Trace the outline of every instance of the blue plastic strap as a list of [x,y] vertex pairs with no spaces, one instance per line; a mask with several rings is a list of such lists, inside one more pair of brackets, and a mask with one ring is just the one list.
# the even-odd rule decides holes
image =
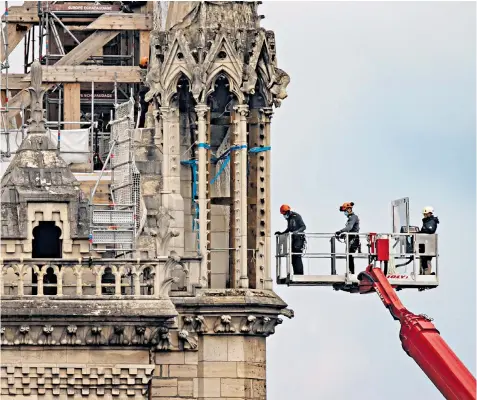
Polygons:
[[265,147],[254,147],[249,150],[250,153],[258,153],[271,150],[271,146],[267,146]]
[[217,158],[217,162],[218,161],[225,158],[222,157],[226,156],[224,161],[219,170],[212,180],[211,179],[210,184],[214,184],[222,172],[223,172],[227,165],[230,161],[231,152],[234,151],[243,149],[247,149],[247,145],[236,145],[238,146],[233,146],[231,147],[225,152],[220,156]]
[[198,143],[197,146],[199,148],[204,148],[209,150],[210,149],[210,145],[207,143]]
[[218,157],[213,156],[211,157],[211,161],[215,164],[219,161],[226,159],[226,158],[230,152],[230,149],[228,149]]
[[214,177],[210,182],[210,184],[214,184],[215,182],[226,167],[228,164],[230,160],[230,154],[229,154],[224,161],[221,166],[219,170]]
[[[267,146],[263,147],[254,147],[250,149],[249,148],[249,153],[259,153],[271,150],[271,146]],[[247,166],[247,177],[250,173],[250,165],[248,161]]]

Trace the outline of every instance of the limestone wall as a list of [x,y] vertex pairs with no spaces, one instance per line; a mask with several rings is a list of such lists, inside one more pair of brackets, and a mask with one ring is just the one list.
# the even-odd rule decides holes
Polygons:
[[2,348],[1,373],[1,397],[7,399],[95,399],[101,396],[106,399],[117,398],[148,399],[148,390],[152,399],[195,399],[199,400],[214,399],[266,399],[266,354],[264,337],[225,336],[204,336],[199,340],[199,351],[186,351],[156,352],[151,361],[148,349],[128,349],[65,347],[20,346],[13,348]]
[[199,341],[199,352],[182,352],[156,353],[155,362],[156,366],[154,376],[152,380],[152,398],[155,399],[191,397],[198,400],[215,399],[266,399],[266,339],[262,337],[230,336],[202,336]]
[[109,399],[113,398],[120,399],[147,399],[144,395],[148,388],[148,383],[154,371],[154,365],[150,364],[148,351],[144,349],[134,350],[87,348],[56,348],[36,346],[20,346],[10,349],[2,347],[1,360],[1,399],[8,399],[22,400],[31,399],[54,400],[71,399],[95,399],[100,398]]

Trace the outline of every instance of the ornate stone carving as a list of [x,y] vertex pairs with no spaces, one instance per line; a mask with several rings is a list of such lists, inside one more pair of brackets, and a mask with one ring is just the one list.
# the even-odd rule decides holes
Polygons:
[[194,329],[194,318],[191,316],[184,316],[183,319],[183,329],[187,331],[193,331]]
[[[213,332],[200,332],[204,335],[217,334],[251,335],[268,336],[274,333],[276,325],[283,323],[281,319],[274,316],[264,315],[253,315],[251,314],[246,316],[242,315],[222,315],[221,317],[211,316],[205,317],[205,320],[215,321]],[[195,332],[199,333],[196,329]]]
[[165,264],[163,268],[163,275],[161,281],[161,285],[159,293],[160,297],[161,296],[167,297],[172,284],[178,282],[179,278],[172,275],[175,270],[184,270],[184,266],[181,262],[181,258],[177,254],[175,251],[172,251],[170,256]]
[[41,345],[54,345],[56,344],[56,340],[52,337],[52,334],[54,330],[53,326],[49,325],[44,325],[42,331],[38,339],[38,344]]
[[198,348],[197,338],[193,336],[193,334],[188,331],[184,329],[183,329],[179,331],[178,336],[181,341],[183,345],[183,348],[187,350],[194,350]]
[[0,333],[1,337],[0,341],[1,345],[9,345],[9,342],[5,334],[6,330],[5,326],[1,326],[0,329]]
[[77,333],[78,327],[75,325],[69,325],[65,327],[64,331],[60,340],[61,345],[79,345],[83,342],[77,337]]
[[255,70],[252,66],[248,65],[244,65],[244,75],[243,82],[241,88],[243,92],[251,95],[255,94],[255,88],[258,78],[258,76]]
[[278,68],[275,68],[275,73],[274,77],[273,84],[270,89],[270,91],[274,96],[273,102],[276,107],[280,107],[282,100],[288,97],[286,89],[290,82],[290,78],[288,74],[284,71]]
[[240,331],[246,333],[252,332],[254,325],[256,321],[256,317],[252,315],[249,315],[246,319],[241,327]]
[[30,77],[31,75],[31,85],[28,89],[31,98],[30,115],[30,119],[27,121],[29,125],[29,133],[42,133],[46,132],[45,125],[46,121],[43,114],[43,98],[46,90],[42,88],[42,70],[41,65],[38,61],[34,61],[31,66]]
[[165,327],[158,327],[156,333],[151,341],[152,344],[156,345],[156,349],[160,351],[170,350],[171,346],[169,329]]
[[86,339],[86,344],[91,345],[105,345],[107,342],[104,337],[102,333],[102,329],[104,329],[100,326],[92,326],[87,334]]
[[271,323],[268,327],[268,329],[266,333],[268,335],[274,334],[275,332],[275,327],[278,325],[283,323],[283,320],[279,318],[278,318],[271,320]]
[[113,331],[109,339],[109,344],[114,345],[127,345],[129,344],[129,340],[127,338],[125,334],[125,326],[113,326]]
[[294,310],[287,308],[280,310],[280,314],[285,316],[286,317],[290,319],[294,318]]
[[[132,326],[130,325],[92,325],[87,326],[83,325],[79,326],[73,324],[60,326],[39,324],[40,325],[3,325],[1,328],[1,343],[4,345],[29,345],[34,346],[38,345],[47,346],[63,345],[72,346],[84,345],[91,346],[103,345],[126,346],[139,346],[156,347],[158,344],[161,349],[171,350],[171,344],[165,342],[170,339],[168,328],[164,326],[158,327],[154,327],[143,325]],[[15,338],[10,341],[9,338]]]
[[160,206],[158,211],[155,214],[156,227],[145,227],[144,231],[151,236],[155,237],[156,245],[156,257],[164,256],[167,252],[168,246],[171,239],[179,236],[179,232],[175,229],[171,229],[172,216],[166,208],[162,206]]
[[20,326],[18,331],[19,335],[17,337],[14,342],[16,345],[21,344],[19,345],[33,344],[33,340],[30,336],[30,327],[26,325],[21,325],[23,326]]
[[145,344],[147,343],[146,332],[146,326],[142,325],[138,326],[135,326],[134,331],[134,333],[131,342],[134,345],[138,345]]
[[184,316],[183,319],[183,329],[188,331],[189,332],[204,333],[208,331],[208,329],[207,325],[203,316],[200,315],[195,317],[193,316]]
[[259,319],[256,330],[256,333],[262,334],[266,332],[267,330],[267,328],[271,320],[269,317],[264,316]]
[[[176,85],[178,77],[183,73],[190,81],[190,91],[197,102],[204,102],[206,97],[214,90],[215,78],[220,74],[225,74],[230,82],[230,91],[234,93],[240,101],[244,101],[247,95],[253,95],[258,84],[267,99],[268,106],[280,106],[282,100],[287,97],[286,88],[290,80],[288,75],[276,66],[276,47],[274,34],[256,25],[261,18],[258,14],[255,7],[245,2],[227,11],[226,15],[236,15],[222,27],[223,21],[213,21],[215,13],[206,11],[211,6],[208,2],[196,7],[187,17],[187,23],[177,23],[171,31],[154,31],[151,35],[151,61],[146,81],[150,89],[146,96],[147,101],[155,97],[162,106],[169,106],[169,100],[177,90]],[[242,19],[245,14],[252,19]]]
[[196,327],[195,329],[197,333],[204,333],[208,332],[208,328],[204,317],[199,315],[195,319],[196,323]]
[[232,323],[232,317],[229,315],[222,315],[222,316],[218,318],[215,325],[214,330],[217,333],[232,333],[236,331],[236,330]]
[[207,75],[204,70],[203,66],[199,65],[195,65],[192,70],[192,79],[191,92],[196,102],[203,102],[203,96],[205,89],[206,91]]

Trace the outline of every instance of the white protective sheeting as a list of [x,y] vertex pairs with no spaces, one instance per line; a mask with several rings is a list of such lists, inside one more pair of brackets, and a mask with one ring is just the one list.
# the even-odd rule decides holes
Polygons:
[[[79,129],[75,130],[60,130],[60,155],[68,164],[77,163],[88,163],[90,159],[89,129]],[[57,131],[51,130],[49,132],[51,140],[56,147],[57,144]]]
[[[75,130],[61,130],[60,133],[61,144],[60,151],[61,156],[68,164],[77,163],[88,163],[90,159],[90,150],[89,146],[90,140],[89,129],[79,129]],[[2,177],[15,153],[22,141],[22,130],[10,130],[8,135],[3,132],[0,136],[0,145],[3,152],[7,152],[7,137],[9,140],[11,157],[9,158],[4,157],[0,165],[0,173]],[[57,143],[57,131],[51,129],[48,133],[52,142],[56,147]]]

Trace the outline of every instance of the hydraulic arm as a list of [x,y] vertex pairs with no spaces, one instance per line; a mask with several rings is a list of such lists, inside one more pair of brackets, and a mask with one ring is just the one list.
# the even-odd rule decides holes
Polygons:
[[360,281],[359,290],[360,294],[369,293],[375,291],[379,296],[386,308],[388,308],[393,318],[401,323],[400,338],[404,351],[416,362],[447,400],[476,400],[476,381],[474,377],[442,338],[430,318],[425,315],[417,315],[409,311],[404,307],[393,288],[380,268],[375,268],[372,264],[367,267],[366,272],[362,272],[357,276]]

